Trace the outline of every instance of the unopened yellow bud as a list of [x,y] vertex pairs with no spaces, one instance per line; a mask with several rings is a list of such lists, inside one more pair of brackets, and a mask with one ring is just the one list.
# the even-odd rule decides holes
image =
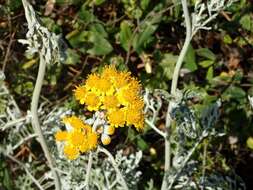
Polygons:
[[115,127],[110,125],[105,125],[104,129],[104,133],[108,135],[113,135],[115,131]]
[[101,140],[103,144],[103,145],[107,145],[110,144],[111,140],[110,136],[106,134],[102,134],[101,136]]
[[157,155],[156,149],[152,147],[148,150],[150,151],[150,155],[155,156]]

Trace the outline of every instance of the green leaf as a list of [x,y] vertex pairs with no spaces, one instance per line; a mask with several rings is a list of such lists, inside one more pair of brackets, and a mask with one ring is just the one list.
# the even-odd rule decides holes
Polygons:
[[140,137],[138,137],[137,142],[137,146],[143,151],[147,150],[149,147],[147,143]]
[[12,190],[13,188],[12,180],[10,174],[6,163],[1,161],[3,161],[3,160],[0,154],[0,188],[2,188],[8,190]]
[[205,61],[201,61],[199,64],[201,67],[206,68],[214,64],[214,61],[212,60],[203,60]]
[[159,65],[162,67],[163,71],[163,75],[166,76],[167,79],[170,80],[172,79],[173,75],[174,68],[178,58],[178,56],[174,55],[171,53],[166,53],[168,54],[164,54],[164,58],[162,60]]
[[92,24],[89,30],[93,32],[99,33],[102,37],[107,38],[108,38],[108,34],[104,28],[102,24],[96,23],[94,24]]
[[233,40],[232,39],[230,36],[231,35],[226,34],[225,36],[224,34],[223,41],[225,44],[232,44]]
[[83,32],[78,32],[71,36],[68,40],[72,47],[77,48],[77,47],[81,47],[83,43],[87,41],[88,34],[87,31],[81,31]]
[[240,99],[244,99],[246,95],[246,93],[242,88],[234,86],[229,87],[222,95],[222,98],[225,100],[235,99],[239,100]]
[[248,148],[252,149],[253,151],[253,138],[251,137],[250,136],[247,140],[246,145],[247,143]]
[[253,32],[253,19],[251,15],[249,14],[245,14],[247,15],[242,16],[239,22],[240,22],[241,25],[243,29]]
[[8,0],[10,1],[5,1],[7,2],[10,9],[10,11],[14,11],[18,9],[22,6],[22,1],[18,0]]
[[93,45],[94,46],[87,51],[87,52],[93,55],[106,55],[110,53],[113,49],[109,42],[102,36],[98,33],[94,32],[89,32],[88,35],[88,41],[92,43]]
[[100,5],[106,1],[104,0],[96,0],[94,1],[95,5]]
[[78,63],[80,63],[80,55],[75,51],[72,49],[68,48],[66,51],[67,57],[66,61],[63,63],[70,65],[74,65]]
[[210,81],[213,79],[213,67],[209,67],[206,75],[206,78],[209,82]]
[[148,6],[150,2],[150,0],[141,0],[140,5],[143,10],[147,9]]
[[173,15],[177,20],[179,18],[181,11],[181,7],[179,3],[178,4],[178,0],[172,0],[174,6],[173,11]]
[[216,59],[216,55],[210,50],[207,48],[201,48],[197,50],[196,51],[197,55],[201,57],[206,58],[210,60],[214,60],[213,61]]
[[42,17],[41,19],[44,25],[51,31],[57,34],[61,33],[61,28],[60,26],[56,24],[54,20],[48,17]]
[[148,20],[146,21],[144,26],[142,27],[140,32],[136,35],[133,42],[133,46],[135,50],[138,54],[141,54],[145,45],[149,43],[152,36],[158,27],[158,23],[159,24],[161,20],[161,16],[160,14],[156,16],[155,16],[150,20]]
[[71,4],[75,5],[80,3],[82,1],[80,0],[56,0],[56,4],[59,5],[73,5]]
[[84,5],[81,7],[81,9],[78,13],[79,18],[87,24],[88,23],[98,21],[97,17],[89,11],[88,11]]
[[131,25],[130,24],[128,21],[123,21],[122,23],[121,21],[120,27],[120,31],[119,35],[121,47],[122,46],[127,52],[129,48],[129,44],[132,37]]
[[195,51],[191,45],[190,45],[187,51],[186,55],[184,59],[184,68],[186,68],[190,70],[192,72],[198,69],[198,67],[196,63],[196,58]]

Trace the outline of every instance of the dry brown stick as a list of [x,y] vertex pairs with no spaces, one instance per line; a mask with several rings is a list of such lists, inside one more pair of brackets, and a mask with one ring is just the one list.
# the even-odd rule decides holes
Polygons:
[[14,40],[13,41],[15,34],[15,32],[13,32],[10,38],[9,44],[8,44],[5,56],[2,67],[2,71],[4,72],[8,61],[12,44]]

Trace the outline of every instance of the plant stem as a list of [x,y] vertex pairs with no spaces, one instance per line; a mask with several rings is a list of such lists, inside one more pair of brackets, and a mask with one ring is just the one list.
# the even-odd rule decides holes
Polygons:
[[203,154],[202,169],[202,180],[203,178],[202,183],[201,189],[204,190],[205,188],[205,180],[206,166],[207,151],[207,146],[208,144],[206,140],[204,141]]
[[48,164],[54,176],[55,188],[56,190],[60,190],[61,188],[60,180],[57,172],[54,166],[55,166],[54,160],[52,158],[44,136],[43,135],[42,129],[41,129],[38,116],[38,111],[37,113],[38,107],[39,99],[42,86],[46,68],[46,63],[43,56],[41,54],[40,56],[40,60],[39,69],[36,81],[35,87],[33,93],[31,105],[31,109],[32,125],[35,132],[38,136],[38,139],[40,143],[46,158],[48,162]]
[[19,123],[21,123],[25,121],[26,121],[28,116],[20,118],[19,119],[13,120],[5,124],[0,130],[3,131],[9,128],[14,126]]
[[100,147],[99,146],[98,151],[102,152],[108,156],[117,174],[117,177],[119,177],[121,181],[121,184],[125,190],[128,190],[128,188],[127,184],[122,175],[122,174],[119,169],[115,160],[114,159],[114,158],[108,150],[102,147]]
[[145,118],[145,123],[148,125],[155,131],[160,135],[165,138],[166,136],[164,132],[160,130],[150,121],[146,119]]
[[[184,44],[182,49],[179,55],[173,74],[172,82],[171,87],[171,94],[172,96],[176,96],[176,92],[178,81],[180,71],[183,61],[188,49],[191,39],[192,35],[191,34],[191,23],[188,9],[187,4],[187,0],[181,0],[184,15],[185,19],[186,29],[186,35]],[[170,133],[170,129],[172,121],[170,114],[172,110],[174,105],[174,103],[172,100],[169,104],[167,111],[165,127],[166,127],[165,149],[165,159],[164,176],[161,189],[163,190],[167,190],[168,185],[167,181],[167,175],[170,169],[171,161],[171,152]]]
[[186,36],[184,44],[177,61],[173,74],[173,76],[171,88],[171,94],[174,95],[175,95],[177,87],[180,70],[185,56],[187,52],[191,39],[192,35],[191,34],[191,23],[188,9],[187,4],[187,0],[181,0],[183,9],[184,17],[185,17],[186,31]]
[[92,163],[93,160],[92,159],[93,156],[91,151],[89,154],[89,156],[88,163],[86,171],[86,178],[85,179],[86,189],[89,190],[89,181],[90,175]]

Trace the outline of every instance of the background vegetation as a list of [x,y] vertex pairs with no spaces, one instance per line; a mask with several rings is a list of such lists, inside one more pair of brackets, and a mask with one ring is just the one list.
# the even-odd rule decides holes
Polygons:
[[[31,1],[43,23],[50,31],[62,35],[67,54],[67,58],[64,63],[51,66],[48,70],[42,91],[42,100],[52,105],[62,105],[81,114],[90,114],[80,108],[71,95],[75,85],[83,81],[90,72],[100,71],[105,64],[115,64],[121,69],[128,69],[142,81],[143,88],[169,90],[175,64],[183,43],[185,34],[181,6],[178,1],[172,0],[110,0],[89,0],[85,1],[77,0],[62,0],[50,1],[37,0]],[[206,152],[206,173],[218,172],[224,176],[228,175],[240,178],[244,181],[248,189],[253,189],[253,153],[253,140],[249,138],[253,136],[252,111],[247,97],[253,95],[253,5],[251,0],[238,0],[225,10],[220,13],[217,18],[210,23],[211,30],[199,31],[193,38],[180,73],[179,89],[193,90],[205,98],[190,100],[187,104],[200,112],[203,106],[207,106],[219,99],[222,101],[221,114],[214,128],[226,134],[220,137],[209,138],[199,147],[194,159],[201,160]],[[30,108],[30,102],[38,68],[38,57],[26,54],[24,46],[16,40],[24,39],[27,29],[22,2],[18,0],[0,0],[0,56],[1,68],[6,77],[5,83],[21,110],[25,113]],[[142,134],[135,133],[133,129],[125,129],[120,136],[116,135],[108,148],[113,151],[117,149],[123,149],[126,155],[137,150],[143,150],[142,161],[138,169],[142,172],[139,184],[140,190],[151,178],[155,179],[155,187],[160,187],[163,174],[164,145],[162,139],[148,127]],[[14,189],[16,173],[12,161],[0,156],[0,189]],[[15,157],[25,161],[32,154],[37,162],[43,162],[42,156],[37,143],[29,141],[16,150]],[[162,108],[158,125],[159,130],[164,130],[164,109]],[[0,142],[4,143],[5,132],[0,132]],[[189,1],[191,11],[193,9],[195,1]]]

